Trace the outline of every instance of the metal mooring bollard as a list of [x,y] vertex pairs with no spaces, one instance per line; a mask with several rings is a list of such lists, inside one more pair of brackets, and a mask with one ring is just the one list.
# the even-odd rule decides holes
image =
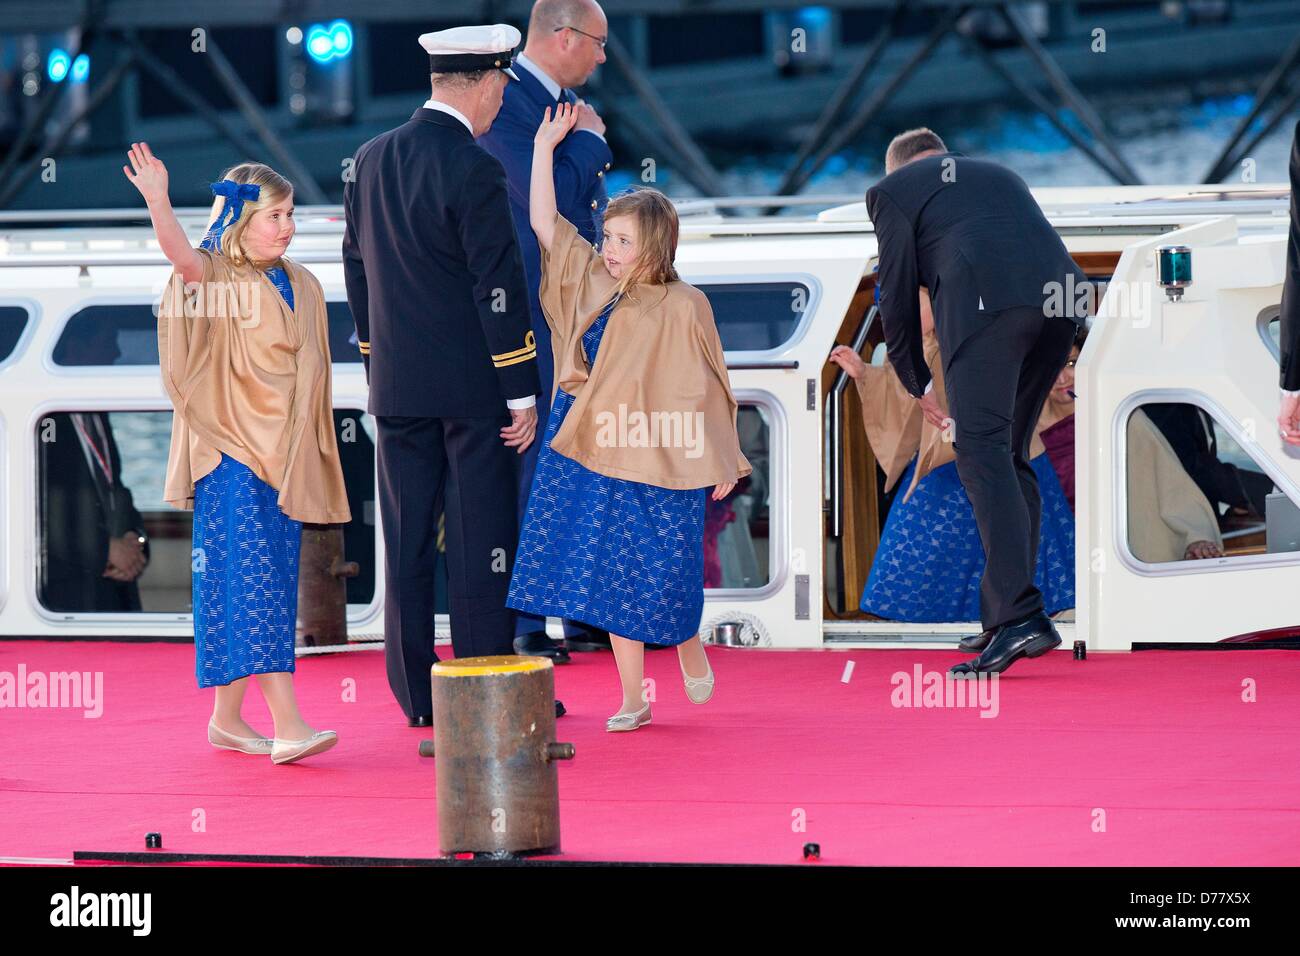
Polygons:
[[434,736],[432,755],[424,742],[420,754],[436,756],[436,793],[440,852],[445,855],[461,853],[500,857],[560,852],[557,761],[574,758],[573,744],[555,742],[556,728],[553,666],[549,658],[505,655],[440,661],[431,668]]

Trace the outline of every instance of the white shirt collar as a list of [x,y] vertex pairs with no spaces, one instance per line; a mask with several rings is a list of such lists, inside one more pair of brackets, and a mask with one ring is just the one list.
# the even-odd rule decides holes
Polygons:
[[469,119],[456,109],[445,103],[433,99],[429,99],[424,103],[424,108],[441,111],[454,117],[460,121],[472,135],[473,129]]
[[544,87],[553,99],[559,99],[562,87],[554,80],[537,64],[521,52],[514,59],[513,64],[522,67],[532,74]]

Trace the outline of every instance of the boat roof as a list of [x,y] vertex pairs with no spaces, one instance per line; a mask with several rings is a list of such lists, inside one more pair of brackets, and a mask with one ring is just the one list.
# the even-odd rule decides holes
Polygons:
[[[1134,186],[1042,187],[1030,189],[1051,222],[1062,234],[1126,236],[1160,234],[1209,218],[1236,216],[1241,237],[1284,234],[1289,226],[1289,184]],[[47,210],[0,212],[0,266],[149,265],[163,261],[145,208],[122,209]],[[683,242],[741,236],[814,237],[873,232],[864,201],[848,196],[740,196],[677,200]],[[343,206],[298,206],[293,258],[306,263],[338,261],[343,225]],[[183,229],[197,241],[211,220],[208,207],[187,207],[176,210]],[[764,210],[779,210],[780,215],[764,215]]]

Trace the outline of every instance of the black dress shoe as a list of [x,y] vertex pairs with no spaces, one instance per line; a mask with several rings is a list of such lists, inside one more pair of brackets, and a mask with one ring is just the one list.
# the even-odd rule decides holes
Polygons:
[[576,636],[566,636],[565,645],[569,650],[579,652],[593,652],[612,649],[609,632],[603,629],[587,626],[582,629]]
[[536,631],[516,637],[513,641],[513,647],[516,654],[531,656],[542,656],[550,658],[555,664],[568,663],[570,659],[568,651],[564,644],[550,639],[544,631]]
[[563,703],[557,699],[555,702],[555,713],[557,718],[564,716],[566,712],[566,709]]
[[1001,673],[1022,657],[1033,658],[1040,656],[1060,645],[1061,639],[1050,619],[1041,611],[1023,619],[1000,626],[986,648],[974,661],[961,663],[950,669],[950,673],[956,676],[985,673]]
[[408,718],[408,726],[413,727],[428,727],[432,726],[432,715],[417,715]]
[[960,650],[968,652],[977,653],[982,652],[991,640],[997,628],[984,631],[977,635],[970,635],[961,639],[958,646]]

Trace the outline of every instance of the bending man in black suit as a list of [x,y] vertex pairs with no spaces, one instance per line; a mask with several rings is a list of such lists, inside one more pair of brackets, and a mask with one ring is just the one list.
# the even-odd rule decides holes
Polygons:
[[953,674],[1001,673],[1021,657],[1037,657],[1061,643],[1034,582],[1041,514],[1038,486],[1028,455],[1033,427],[1056,378],[1068,358],[1077,327],[1086,323],[1092,289],[1019,176],[999,165],[948,151],[942,140],[929,129],[915,129],[893,138],[886,156],[886,176],[866,193],[866,204],[878,240],[880,303],[888,354],[903,383],[935,425],[944,427],[922,348],[918,287],[930,289],[954,430],[957,467],[974,512],[987,562],[981,585],[982,635],[962,641],[963,649],[982,651],[977,659],[954,666]]
[[534,441],[539,380],[526,286],[501,164],[475,143],[497,115],[519,33],[511,26],[460,27],[419,37],[430,61],[432,96],[407,123],[360,146],[344,194],[346,225],[343,248],[346,287],[370,388],[368,408],[377,421],[379,488],[386,563],[385,632],[387,670],[391,688],[413,727],[431,723],[431,666],[438,659],[434,649],[437,513],[444,503],[452,642],[457,657],[511,654],[515,622],[505,603],[518,537],[514,456]]

